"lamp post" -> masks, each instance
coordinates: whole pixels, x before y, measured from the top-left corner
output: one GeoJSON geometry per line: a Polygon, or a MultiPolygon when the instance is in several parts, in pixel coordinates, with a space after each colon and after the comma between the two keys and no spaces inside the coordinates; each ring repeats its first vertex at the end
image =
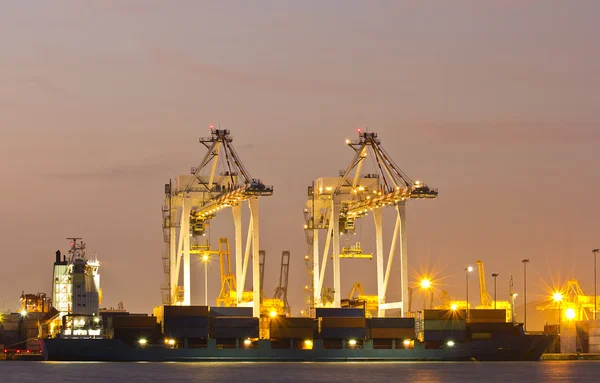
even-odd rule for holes
{"type": "Polygon", "coordinates": [[[466,301],[467,317],[467,321],[469,317],[469,291],[468,287],[469,287],[468,283],[468,279],[469,273],[473,270],[472,266],[467,266],[469,267],[464,268],[464,270],[466,274],[466,301]]]}
{"type": "Polygon", "coordinates": [[[600,249],[593,249],[592,252],[594,256],[594,306],[593,319],[596,320],[597,316],[596,317],[597,307],[597,289],[596,291],[597,284],[597,280],[596,275],[597,271],[595,270],[597,269],[596,264],[596,257],[600,249]]]}
{"type": "Polygon", "coordinates": [[[553,294],[553,299],[556,304],[557,302],[559,306],[558,325],[557,334],[560,335],[561,320],[562,312],[561,313],[563,296],[562,293],[558,292],[557,292],[553,294]]]}
{"type": "Polygon", "coordinates": [[[492,275],[494,279],[494,309],[498,308],[497,307],[496,302],[497,302],[496,291],[496,280],[499,275],[498,273],[493,273],[492,275]]]}
{"type": "MultiPolygon", "coordinates": [[[[432,288],[431,284],[431,280],[427,279],[423,279],[420,283],[421,288],[424,290],[424,309],[428,308],[427,307],[427,301],[430,289],[432,288]]],[[[431,310],[434,307],[430,307],[431,310]]]]}
{"type": "Polygon", "coordinates": [[[205,254],[202,256],[202,260],[204,264],[205,274],[205,279],[204,277],[205,286],[204,290],[205,294],[205,306],[208,306],[208,267],[209,255],[205,254]]]}
{"type": "Polygon", "coordinates": [[[525,331],[526,331],[527,315],[527,288],[526,269],[526,265],[531,261],[528,259],[523,259],[522,262],[524,266],[524,326],[523,326],[525,331]]]}

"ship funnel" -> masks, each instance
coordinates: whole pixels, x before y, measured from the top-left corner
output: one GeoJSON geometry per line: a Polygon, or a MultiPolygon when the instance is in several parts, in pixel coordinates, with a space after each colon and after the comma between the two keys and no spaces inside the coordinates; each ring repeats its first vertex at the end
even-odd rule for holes
{"type": "Polygon", "coordinates": [[[56,262],[58,263],[60,262],[61,254],[60,250],[57,250],[56,253],[56,262]]]}

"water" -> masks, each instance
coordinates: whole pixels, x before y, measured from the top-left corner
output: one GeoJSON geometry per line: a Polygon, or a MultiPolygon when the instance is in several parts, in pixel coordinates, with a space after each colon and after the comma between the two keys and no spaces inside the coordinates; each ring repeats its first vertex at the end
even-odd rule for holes
{"type": "Polygon", "coordinates": [[[600,361],[496,362],[438,362],[336,363],[220,363],[105,363],[65,362],[30,362],[8,361],[0,363],[0,383],[24,383],[28,382],[45,383],[71,382],[84,383],[107,382],[113,383],[130,382],[192,382],[217,381],[237,383],[268,382],[342,382],[346,383],[357,382],[463,382],[467,381],[512,383],[516,382],[597,381],[600,371],[600,361]]]}

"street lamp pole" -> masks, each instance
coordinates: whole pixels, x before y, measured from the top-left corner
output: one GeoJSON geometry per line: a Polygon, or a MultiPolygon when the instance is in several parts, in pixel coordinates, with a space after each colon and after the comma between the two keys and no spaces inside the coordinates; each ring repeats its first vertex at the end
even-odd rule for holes
{"type": "Polygon", "coordinates": [[[527,290],[526,265],[531,261],[528,259],[523,259],[522,262],[524,266],[524,329],[526,332],[527,314],[527,290]]]}
{"type": "Polygon", "coordinates": [[[494,279],[494,309],[498,308],[497,307],[497,303],[496,288],[497,284],[496,283],[497,277],[500,275],[497,273],[493,273],[492,275],[494,279]]]}
{"type": "Polygon", "coordinates": [[[205,296],[205,306],[208,306],[208,264],[209,256],[205,254],[204,256],[203,254],[202,260],[204,264],[205,274],[204,278],[205,286],[204,290],[205,296]]]}
{"type": "Polygon", "coordinates": [[[472,266],[467,266],[469,267],[464,268],[464,270],[466,274],[466,303],[467,317],[467,321],[469,318],[469,288],[468,279],[469,273],[473,270],[472,266]]]}
{"type": "Polygon", "coordinates": [[[594,310],[593,317],[595,321],[597,317],[596,311],[597,313],[597,276],[596,257],[600,249],[594,249],[592,250],[594,257],[594,310]]]}

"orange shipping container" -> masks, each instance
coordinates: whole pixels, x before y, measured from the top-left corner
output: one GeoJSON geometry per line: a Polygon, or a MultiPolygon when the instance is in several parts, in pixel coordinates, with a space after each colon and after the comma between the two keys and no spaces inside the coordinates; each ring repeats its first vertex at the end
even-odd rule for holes
{"type": "Polygon", "coordinates": [[[414,329],[406,328],[372,328],[371,331],[371,339],[411,339],[415,338],[415,333],[414,329]]]}
{"type": "Polygon", "coordinates": [[[366,324],[366,318],[322,318],[321,328],[365,328],[366,324]]]}

